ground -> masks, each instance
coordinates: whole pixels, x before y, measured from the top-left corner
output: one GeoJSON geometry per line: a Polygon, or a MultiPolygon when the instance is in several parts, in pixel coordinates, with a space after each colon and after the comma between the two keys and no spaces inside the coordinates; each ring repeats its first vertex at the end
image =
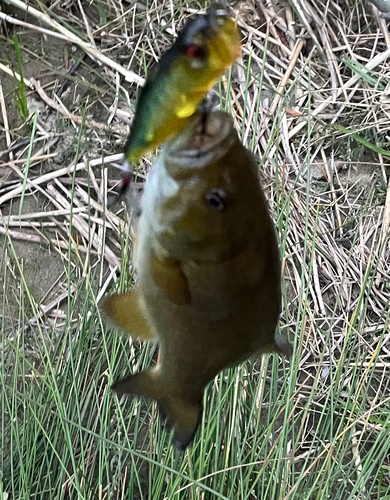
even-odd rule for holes
{"type": "MultiPolygon", "coordinates": [[[[243,36],[243,57],[212,91],[219,105],[231,113],[243,142],[258,158],[262,181],[279,236],[283,273],[283,309],[279,326],[296,346],[292,362],[266,357],[225,372],[210,386],[205,399],[206,416],[192,448],[183,456],[173,450],[151,404],[118,401],[108,388],[114,378],[149,365],[156,349],[126,340],[101,317],[98,302],[109,290],[128,289],[133,281],[129,221],[122,202],[109,203],[119,177],[120,154],[133,117],[139,82],[171,43],[187,17],[204,7],[199,3],[68,2],[0,2],[0,9],[12,17],[0,24],[0,262],[2,317],[1,344],[1,447],[0,498],[161,498],[320,499],[390,499],[390,409],[388,376],[390,364],[389,307],[389,255],[390,191],[388,186],[389,138],[390,39],[387,25],[368,1],[316,3],[310,0],[281,3],[235,2],[232,6],[243,36]],[[25,10],[27,3],[46,17],[25,10]],[[22,72],[25,87],[15,77],[22,72]],[[74,176],[71,166],[80,164],[74,176]]],[[[142,158],[137,173],[142,184],[155,154],[142,158]]]]}

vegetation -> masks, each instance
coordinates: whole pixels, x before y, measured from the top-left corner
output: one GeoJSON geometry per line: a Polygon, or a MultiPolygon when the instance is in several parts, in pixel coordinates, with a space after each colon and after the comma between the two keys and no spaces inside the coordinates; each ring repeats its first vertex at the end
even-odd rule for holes
{"type": "MultiPolygon", "coordinates": [[[[122,2],[115,0],[44,2],[7,0],[1,4],[0,47],[0,261],[1,265],[0,444],[0,499],[98,499],[381,500],[390,500],[390,417],[389,252],[390,192],[388,185],[390,46],[388,26],[367,0],[322,2],[289,0],[285,3],[237,2],[234,8],[243,36],[243,58],[220,82],[213,93],[220,106],[232,114],[242,139],[258,158],[262,180],[278,231],[283,268],[283,311],[279,326],[296,346],[291,362],[270,355],[221,373],[206,391],[204,420],[192,446],[183,455],[173,448],[153,405],[142,401],[121,401],[108,389],[114,378],[149,365],[158,353],[155,344],[143,345],[124,337],[101,317],[98,300],[109,291],[129,289],[133,281],[130,222],[121,203],[107,203],[119,176],[119,153],[129,129],[124,122],[133,116],[138,85],[189,16],[205,2],[122,2]]],[[[153,159],[147,156],[141,163],[135,188],[140,188],[153,159]]]]}

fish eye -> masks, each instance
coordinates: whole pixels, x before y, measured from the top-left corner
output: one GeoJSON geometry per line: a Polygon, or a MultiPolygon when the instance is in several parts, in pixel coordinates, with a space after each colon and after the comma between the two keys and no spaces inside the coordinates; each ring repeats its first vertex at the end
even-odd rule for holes
{"type": "Polygon", "coordinates": [[[194,44],[188,46],[186,52],[187,56],[191,58],[192,59],[201,59],[205,58],[206,54],[204,49],[198,45],[194,44]]]}
{"type": "Polygon", "coordinates": [[[221,189],[214,189],[212,190],[206,194],[205,198],[207,206],[215,210],[222,210],[225,208],[226,200],[226,193],[221,189]]]}

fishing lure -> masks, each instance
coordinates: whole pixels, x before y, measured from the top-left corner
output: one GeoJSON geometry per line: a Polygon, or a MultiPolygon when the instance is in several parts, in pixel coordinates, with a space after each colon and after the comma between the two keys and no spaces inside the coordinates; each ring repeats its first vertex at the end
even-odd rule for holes
{"type": "Polygon", "coordinates": [[[122,192],[126,190],[132,179],[131,165],[139,161],[140,157],[160,144],[179,133],[188,121],[197,111],[198,106],[223,72],[237,59],[241,52],[240,36],[235,22],[229,17],[225,8],[217,3],[211,5],[206,13],[195,17],[189,20],[170,49],[164,53],[157,67],[147,79],[146,84],[141,90],[130,134],[125,147],[125,156],[122,192]]]}

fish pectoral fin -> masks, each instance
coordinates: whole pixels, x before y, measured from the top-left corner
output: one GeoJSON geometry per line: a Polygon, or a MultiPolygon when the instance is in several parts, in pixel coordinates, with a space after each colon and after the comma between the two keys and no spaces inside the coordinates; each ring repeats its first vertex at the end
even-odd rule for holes
{"type": "Polygon", "coordinates": [[[119,395],[127,395],[140,396],[149,399],[156,400],[161,414],[164,420],[166,420],[168,428],[173,431],[173,443],[178,449],[183,450],[191,443],[201,419],[202,411],[202,403],[200,398],[198,402],[190,402],[172,395],[167,391],[169,390],[162,382],[159,375],[159,364],[147,371],[132,375],[116,382],[112,385],[112,389],[119,395]]]}
{"type": "Polygon", "coordinates": [[[106,297],[103,300],[101,304],[101,308],[111,321],[131,335],[141,340],[151,340],[154,336],[145,318],[140,304],[142,299],[139,292],[139,289],[136,285],[131,291],[106,297]]]}
{"type": "Polygon", "coordinates": [[[169,258],[159,258],[153,251],[151,260],[152,274],[155,283],[172,303],[179,305],[189,304],[191,300],[190,292],[187,279],[182,269],[180,261],[169,258]]]}

